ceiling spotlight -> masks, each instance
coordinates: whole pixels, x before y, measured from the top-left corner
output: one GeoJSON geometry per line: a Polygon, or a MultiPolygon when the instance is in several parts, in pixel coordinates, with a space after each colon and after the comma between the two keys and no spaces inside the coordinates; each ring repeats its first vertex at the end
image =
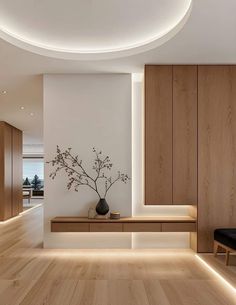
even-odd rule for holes
{"type": "Polygon", "coordinates": [[[31,111],[30,116],[33,116],[35,114],[32,112],[31,111]]]}
{"type": "Polygon", "coordinates": [[[3,95],[7,94],[7,91],[6,90],[2,90],[1,92],[3,95]]]}
{"type": "Polygon", "coordinates": [[[26,108],[23,106],[21,106],[20,109],[23,110],[26,108]]]}

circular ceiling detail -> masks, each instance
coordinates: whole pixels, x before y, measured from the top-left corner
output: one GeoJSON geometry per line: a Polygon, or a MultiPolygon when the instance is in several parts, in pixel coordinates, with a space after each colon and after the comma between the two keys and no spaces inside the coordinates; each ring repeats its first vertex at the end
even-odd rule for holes
{"type": "Polygon", "coordinates": [[[192,0],[72,0],[43,0],[39,1],[31,0],[23,0],[19,1],[11,0],[1,0],[0,5],[0,37],[17,46],[32,52],[46,56],[69,59],[100,59],[120,57],[135,54],[152,49],[160,45],[175,35],[183,26],[187,20],[190,14],[192,4],[192,0]]]}

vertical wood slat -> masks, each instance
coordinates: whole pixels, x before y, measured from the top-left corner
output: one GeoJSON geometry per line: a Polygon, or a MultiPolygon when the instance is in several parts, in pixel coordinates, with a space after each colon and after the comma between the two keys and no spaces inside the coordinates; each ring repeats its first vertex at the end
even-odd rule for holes
{"type": "Polygon", "coordinates": [[[12,155],[13,153],[12,160],[12,212],[12,216],[15,216],[22,212],[23,208],[22,184],[23,175],[22,162],[22,133],[23,132],[18,129],[13,127],[12,130],[12,155]]]}
{"type": "Polygon", "coordinates": [[[0,122],[0,220],[3,220],[4,218],[4,190],[5,186],[4,175],[4,133],[3,122],[0,122]]]}
{"type": "Polygon", "coordinates": [[[188,66],[173,66],[173,204],[181,205],[192,205],[197,203],[197,66],[188,66]]]}
{"type": "Polygon", "coordinates": [[[22,132],[10,125],[5,122],[0,122],[0,220],[6,220],[10,218],[19,214],[22,210],[23,201],[22,200],[22,132]]]}
{"type": "Polygon", "coordinates": [[[198,194],[198,252],[212,252],[213,248],[213,230],[219,227],[236,227],[236,66],[199,66],[198,85],[198,98],[199,138],[198,161],[199,165],[198,176],[199,181],[198,194]]]}
{"type": "Polygon", "coordinates": [[[145,205],[171,204],[172,200],[172,66],[155,66],[149,65],[145,67],[145,205]]]}
{"type": "Polygon", "coordinates": [[[1,165],[0,163],[1,171],[0,181],[1,187],[0,201],[1,209],[1,220],[5,220],[11,218],[12,212],[12,131],[11,126],[4,122],[1,122],[0,126],[1,130],[1,148],[0,146],[1,154],[1,165]]]}
{"type": "Polygon", "coordinates": [[[4,170],[5,186],[4,199],[5,203],[4,214],[4,219],[8,219],[11,218],[12,214],[12,130],[10,125],[6,124],[5,123],[4,134],[4,151],[5,149],[4,155],[5,153],[4,162],[4,170]]]}

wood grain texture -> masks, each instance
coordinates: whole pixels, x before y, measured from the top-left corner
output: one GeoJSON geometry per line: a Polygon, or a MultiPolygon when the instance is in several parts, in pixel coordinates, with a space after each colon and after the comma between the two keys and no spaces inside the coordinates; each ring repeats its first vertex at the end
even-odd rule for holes
{"type": "Polygon", "coordinates": [[[71,216],[66,217],[61,216],[57,217],[56,217],[51,220],[52,223],[69,223],[67,222],[74,223],[72,222],[79,223],[152,223],[173,222],[191,222],[195,223],[196,222],[196,218],[189,216],[156,216],[152,217],[150,216],[144,217],[146,216],[128,217],[120,217],[122,218],[116,220],[108,218],[106,219],[95,219],[97,218],[92,219],[85,217],[79,217],[71,216]]]}
{"type": "Polygon", "coordinates": [[[90,223],[90,232],[122,232],[123,228],[122,224],[120,223],[90,223]]]}
{"type": "Polygon", "coordinates": [[[89,223],[80,223],[70,222],[64,223],[52,222],[51,225],[51,231],[54,232],[89,232],[89,223]]]}
{"type": "Polygon", "coordinates": [[[17,215],[22,211],[23,200],[22,195],[22,133],[21,131],[8,124],[5,122],[0,122],[0,184],[0,220],[5,220],[17,215]]]}
{"type": "Polygon", "coordinates": [[[173,66],[173,204],[193,205],[197,203],[197,66],[188,66],[173,66]]]}
{"type": "MultiPolygon", "coordinates": [[[[195,252],[197,252],[197,222],[196,224],[196,232],[191,232],[190,235],[190,248],[195,252]]],[[[197,220],[197,201],[195,205],[190,205],[189,208],[189,216],[190,216],[197,220]]]]}
{"type": "Polygon", "coordinates": [[[54,232],[155,232],[168,231],[167,228],[175,229],[176,227],[176,232],[191,232],[196,231],[196,220],[189,216],[182,216],[177,217],[142,217],[122,218],[118,220],[106,219],[102,220],[90,219],[83,217],[56,217],[51,220],[51,231],[54,232]],[[170,226],[168,227],[168,223],[170,226]]]}
{"type": "Polygon", "coordinates": [[[13,127],[12,130],[12,216],[16,216],[17,215],[21,212],[23,211],[23,206],[22,185],[22,179],[23,175],[22,162],[23,157],[22,152],[23,144],[22,137],[22,133],[23,132],[18,129],[13,127]]]}
{"type": "Polygon", "coordinates": [[[213,252],[213,230],[220,227],[236,227],[236,134],[236,66],[199,66],[198,71],[198,102],[199,108],[198,112],[199,122],[199,140],[198,153],[199,161],[198,177],[199,181],[198,196],[198,252],[213,252]]]}
{"type": "Polygon", "coordinates": [[[1,149],[0,147],[2,156],[1,159],[2,161],[1,166],[1,170],[2,176],[0,177],[1,181],[2,188],[1,199],[1,220],[5,220],[11,218],[12,214],[12,129],[10,125],[4,122],[1,122],[0,128],[2,129],[1,136],[2,134],[1,149]]]}
{"type": "Polygon", "coordinates": [[[123,231],[126,232],[161,232],[161,223],[124,223],[123,226],[123,231]]]}
{"type": "Polygon", "coordinates": [[[208,264],[214,269],[224,278],[225,278],[227,282],[229,282],[232,286],[236,288],[236,255],[231,255],[230,257],[229,266],[225,266],[225,255],[221,253],[221,254],[217,256],[217,258],[212,254],[200,254],[199,256],[208,264]]]}
{"type": "Polygon", "coordinates": [[[5,187],[4,170],[4,133],[4,127],[3,122],[0,122],[0,220],[3,220],[4,218],[4,191],[5,187]]]}
{"type": "MultiPolygon", "coordinates": [[[[137,305],[194,305],[198,304],[217,305],[236,305],[235,294],[226,287],[199,262],[192,251],[184,250],[121,250],[110,250],[42,249],[43,227],[42,206],[28,212],[20,217],[5,223],[0,223],[0,303],[6,305],[118,305],[122,304],[137,305]]],[[[235,279],[232,273],[234,266],[224,267],[224,276],[230,271],[230,277],[235,279]]]]}
{"type": "Polygon", "coordinates": [[[149,66],[145,66],[145,205],[157,205],[166,204],[168,205],[172,203],[172,66],[149,66]]]}
{"type": "Polygon", "coordinates": [[[162,232],[196,232],[196,224],[194,223],[162,223],[162,232]]]}

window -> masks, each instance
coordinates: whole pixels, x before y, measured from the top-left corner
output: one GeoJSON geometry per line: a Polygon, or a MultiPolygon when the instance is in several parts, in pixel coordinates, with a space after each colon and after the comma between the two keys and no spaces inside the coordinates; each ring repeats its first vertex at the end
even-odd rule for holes
{"type": "Polygon", "coordinates": [[[23,158],[23,177],[24,181],[27,177],[31,183],[35,175],[37,175],[41,181],[41,182],[43,186],[44,174],[44,162],[43,158],[23,158]]]}

